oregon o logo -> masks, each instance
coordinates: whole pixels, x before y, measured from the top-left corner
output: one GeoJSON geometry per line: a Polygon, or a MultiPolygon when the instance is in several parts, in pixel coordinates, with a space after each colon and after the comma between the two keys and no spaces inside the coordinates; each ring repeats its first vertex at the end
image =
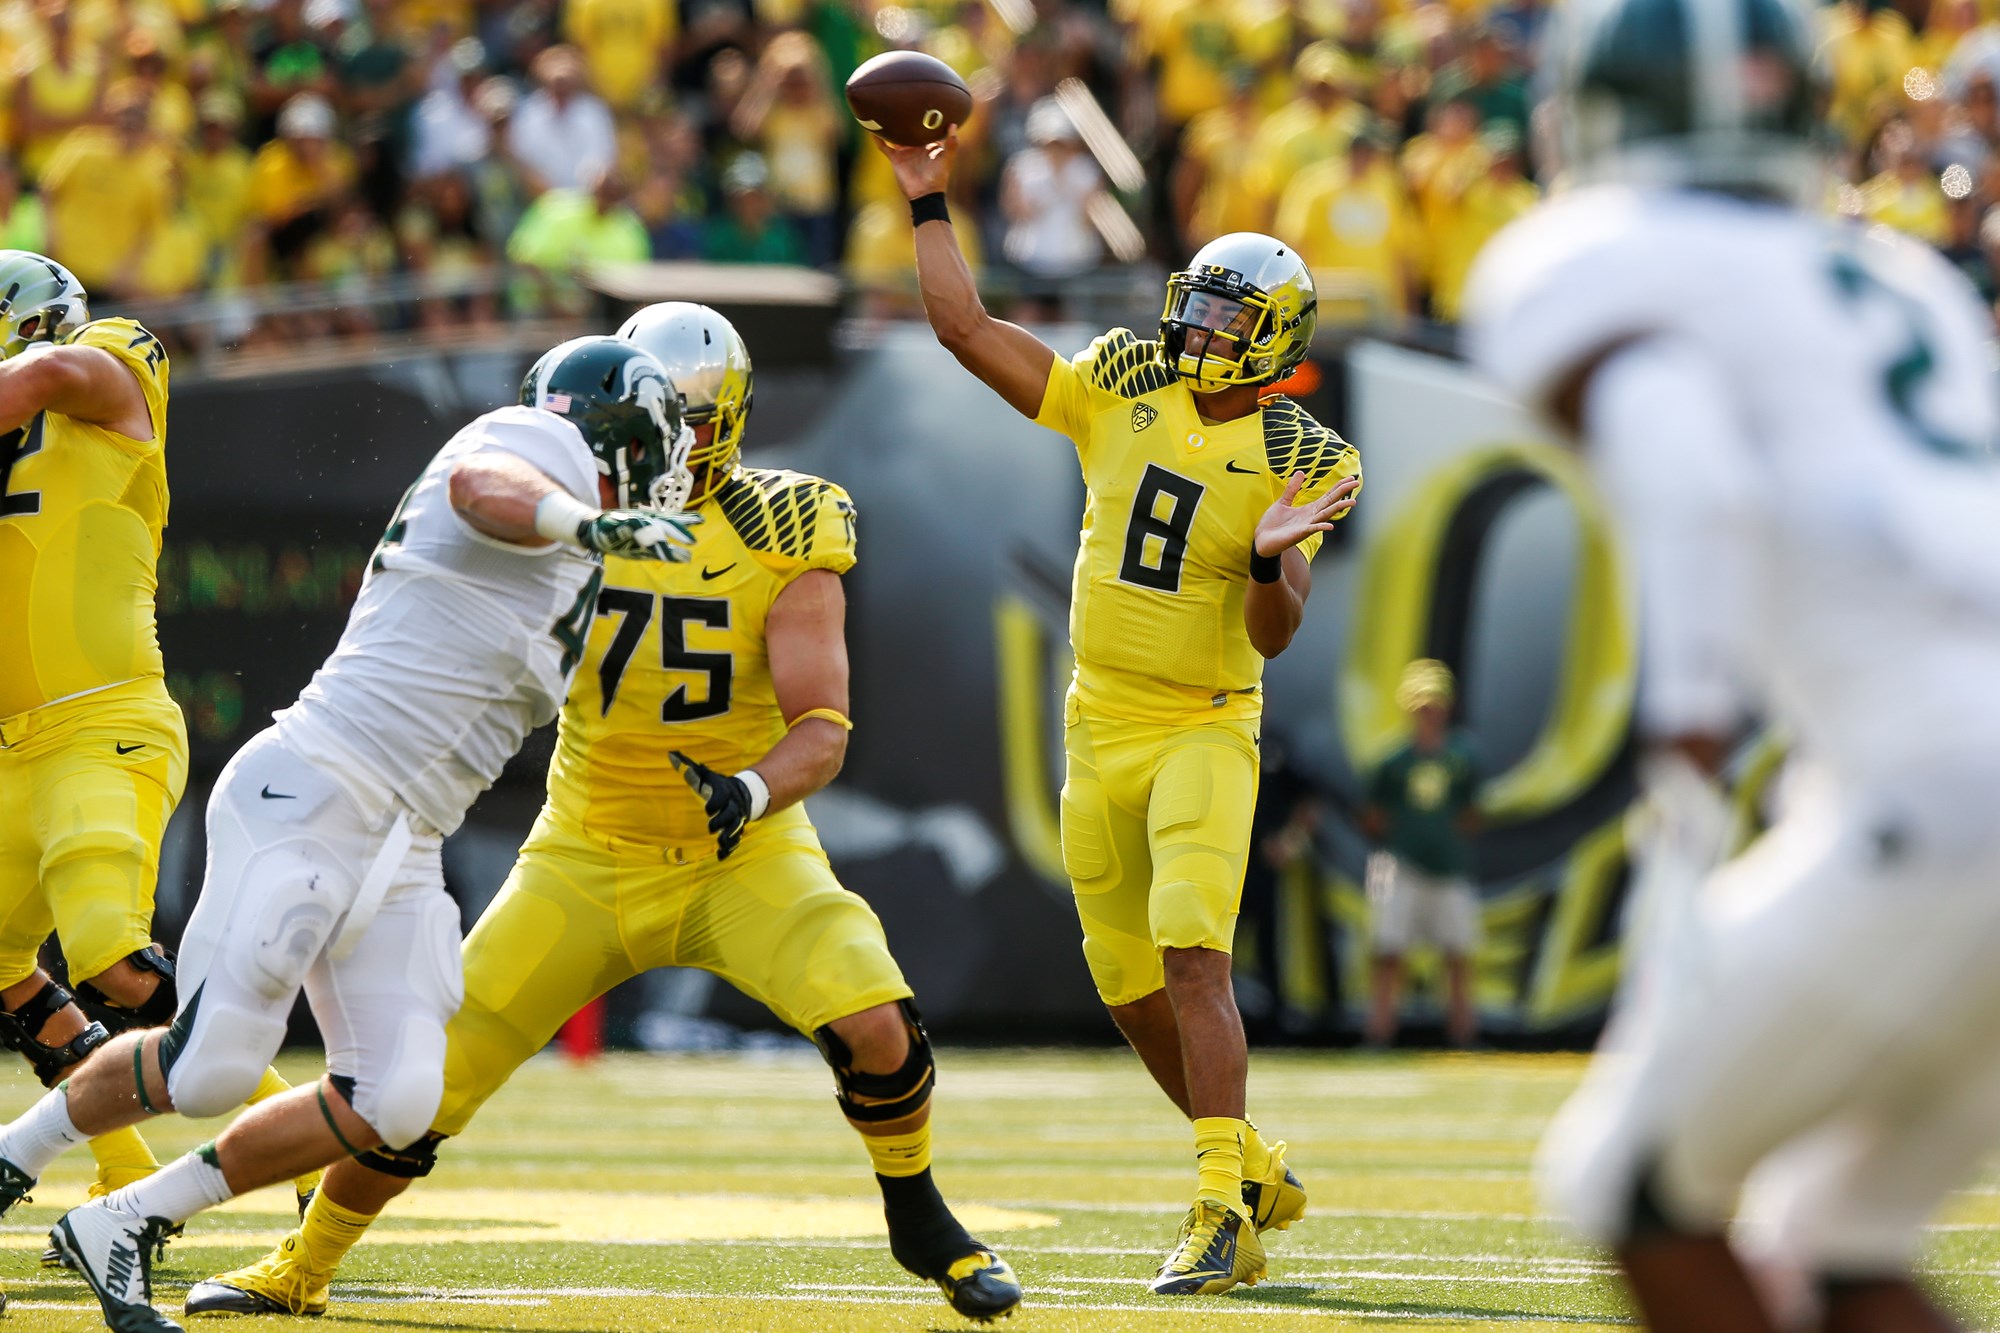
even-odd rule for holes
{"type": "Polygon", "coordinates": [[[1204,436],[1197,432],[1189,432],[1186,442],[1189,448],[1197,450],[1205,446],[1206,441],[1204,436]]]}
{"type": "Polygon", "coordinates": [[[944,118],[942,111],[936,108],[932,108],[925,113],[922,119],[922,124],[926,129],[935,130],[942,125],[944,118]]]}

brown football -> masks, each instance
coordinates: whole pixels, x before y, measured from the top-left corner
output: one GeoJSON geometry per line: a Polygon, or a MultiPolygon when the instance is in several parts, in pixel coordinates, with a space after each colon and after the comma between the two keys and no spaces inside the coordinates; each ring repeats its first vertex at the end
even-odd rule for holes
{"type": "Polygon", "coordinates": [[[919,146],[943,139],[949,125],[963,125],[972,111],[973,99],[965,82],[945,62],[917,51],[893,51],[876,56],[858,67],[847,81],[845,91],[850,109],[865,129],[901,146],[919,146]]]}

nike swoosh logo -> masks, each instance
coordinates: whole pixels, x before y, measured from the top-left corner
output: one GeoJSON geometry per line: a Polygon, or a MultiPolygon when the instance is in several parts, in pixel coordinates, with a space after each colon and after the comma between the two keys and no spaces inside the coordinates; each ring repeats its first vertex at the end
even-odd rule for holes
{"type": "Polygon", "coordinates": [[[294,794],[273,793],[266,784],[260,793],[263,799],[269,800],[274,799],[298,799],[294,794]]]}
{"type": "Polygon", "coordinates": [[[1256,475],[1256,470],[1248,468],[1238,467],[1232,459],[1225,465],[1227,471],[1246,475],[1256,475]]]}
{"type": "Polygon", "coordinates": [[[114,747],[118,755],[126,755],[141,749],[145,748],[145,743],[138,743],[129,745],[118,743],[114,747]]]}
{"type": "Polygon", "coordinates": [[[702,581],[709,581],[719,577],[734,569],[739,562],[734,562],[718,570],[711,570],[705,567],[701,572],[702,581]]]}

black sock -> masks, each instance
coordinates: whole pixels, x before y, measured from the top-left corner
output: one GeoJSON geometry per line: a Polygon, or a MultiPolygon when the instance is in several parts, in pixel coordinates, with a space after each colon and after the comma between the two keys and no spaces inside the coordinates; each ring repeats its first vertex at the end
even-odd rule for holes
{"type": "Polygon", "coordinates": [[[942,1278],[953,1263],[980,1246],[949,1211],[934,1183],[929,1167],[914,1176],[898,1177],[876,1176],[884,1201],[892,1255],[905,1269],[922,1278],[942,1278]]]}

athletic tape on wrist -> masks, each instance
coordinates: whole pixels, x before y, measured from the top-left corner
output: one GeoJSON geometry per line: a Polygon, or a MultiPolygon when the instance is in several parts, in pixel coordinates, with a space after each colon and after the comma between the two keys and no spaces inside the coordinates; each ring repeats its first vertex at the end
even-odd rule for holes
{"type": "Polygon", "coordinates": [[[543,496],[537,504],[534,513],[534,528],[537,534],[549,540],[563,542],[575,546],[582,545],[579,533],[580,528],[597,517],[601,511],[580,501],[565,490],[556,489],[543,496]]]}
{"type": "Polygon", "coordinates": [[[909,201],[913,226],[919,226],[929,221],[939,221],[949,224],[951,220],[946,195],[940,191],[935,191],[909,201]]]}
{"type": "Polygon", "coordinates": [[[743,782],[750,794],[751,806],[748,818],[751,823],[761,819],[768,810],[770,801],[770,792],[767,782],[753,769],[746,769],[735,775],[739,781],[743,782]]]}

